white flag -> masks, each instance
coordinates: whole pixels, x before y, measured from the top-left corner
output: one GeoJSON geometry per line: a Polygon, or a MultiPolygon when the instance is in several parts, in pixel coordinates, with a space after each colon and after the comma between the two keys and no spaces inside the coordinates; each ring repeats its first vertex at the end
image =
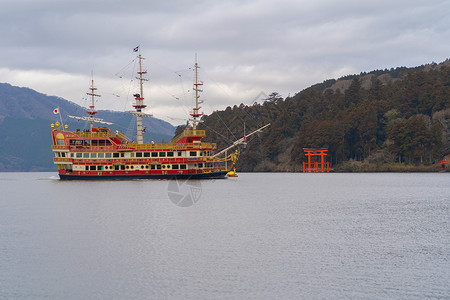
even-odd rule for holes
{"type": "Polygon", "coordinates": [[[53,111],[54,114],[59,114],[59,106],[57,109],[56,107],[53,111]]]}

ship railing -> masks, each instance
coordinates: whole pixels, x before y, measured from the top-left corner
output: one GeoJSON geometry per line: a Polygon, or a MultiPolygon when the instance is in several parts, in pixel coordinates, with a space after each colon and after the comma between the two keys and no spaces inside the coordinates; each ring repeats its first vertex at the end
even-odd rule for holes
{"type": "Polygon", "coordinates": [[[58,150],[62,151],[64,150],[69,151],[68,148],[68,146],[62,145],[52,145],[52,150],[58,150]]]}
{"type": "Polygon", "coordinates": [[[216,143],[162,143],[142,144],[138,144],[135,142],[131,143],[125,144],[122,146],[127,149],[134,150],[154,150],[159,149],[168,151],[172,150],[173,151],[188,149],[186,150],[207,149],[216,149],[216,143]]]}
{"type": "Polygon", "coordinates": [[[184,130],[184,131],[172,139],[173,142],[175,142],[181,139],[181,138],[189,136],[202,137],[206,136],[205,130],[184,130]]]}
{"type": "Polygon", "coordinates": [[[108,131],[106,132],[73,132],[76,134],[81,138],[101,138],[112,137],[116,137],[122,140],[131,141],[130,139],[126,137],[123,133],[119,131],[115,132],[108,131]]]}
{"type": "Polygon", "coordinates": [[[216,143],[207,143],[201,142],[203,143],[174,143],[173,145],[173,149],[196,149],[216,149],[216,143]]]}
{"type": "Polygon", "coordinates": [[[142,144],[138,144],[135,142],[128,144],[130,147],[136,150],[145,150],[164,149],[170,149],[172,145],[171,144],[163,143],[142,144]]]}
{"type": "Polygon", "coordinates": [[[129,138],[124,135],[124,133],[119,131],[119,132],[116,133],[117,137],[119,137],[119,139],[125,140],[129,142],[132,142],[129,138]]]}
{"type": "Polygon", "coordinates": [[[54,163],[70,163],[73,161],[69,158],[55,157],[53,159],[54,163]]]}
{"type": "Polygon", "coordinates": [[[112,137],[116,136],[116,134],[111,132],[74,132],[81,138],[89,138],[106,137],[112,137]]]}

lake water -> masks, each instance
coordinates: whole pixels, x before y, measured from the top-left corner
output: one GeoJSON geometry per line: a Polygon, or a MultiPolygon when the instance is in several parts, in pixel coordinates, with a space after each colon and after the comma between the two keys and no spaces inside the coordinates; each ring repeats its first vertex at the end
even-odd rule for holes
{"type": "Polygon", "coordinates": [[[204,181],[169,181],[159,180],[75,182],[58,181],[56,173],[0,173],[0,299],[450,299],[450,173],[416,174],[281,174],[241,173],[238,178],[204,181]]]}

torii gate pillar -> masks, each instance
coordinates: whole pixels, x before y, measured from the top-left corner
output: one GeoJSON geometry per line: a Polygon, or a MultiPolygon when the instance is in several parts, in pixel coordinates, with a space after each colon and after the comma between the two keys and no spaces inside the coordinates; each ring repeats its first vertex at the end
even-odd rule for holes
{"type": "Polygon", "coordinates": [[[307,172],[309,173],[314,172],[316,173],[321,172],[329,172],[329,162],[325,162],[325,157],[327,154],[328,149],[326,148],[315,149],[307,148],[303,148],[305,156],[309,157],[308,158],[308,162],[303,162],[303,172],[307,172]],[[312,162],[312,156],[320,156],[320,162],[316,161],[312,162]]]}

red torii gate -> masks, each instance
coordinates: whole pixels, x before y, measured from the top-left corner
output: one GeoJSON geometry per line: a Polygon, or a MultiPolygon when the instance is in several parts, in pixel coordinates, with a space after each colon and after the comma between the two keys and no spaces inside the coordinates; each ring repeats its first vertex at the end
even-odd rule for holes
{"type": "Polygon", "coordinates": [[[325,157],[327,154],[328,148],[321,148],[317,149],[307,148],[303,148],[305,156],[309,157],[308,158],[308,162],[303,162],[303,172],[309,172],[307,173],[316,172],[329,172],[329,162],[325,162],[325,157]],[[321,157],[320,162],[316,161],[312,162],[311,156],[319,156],[321,157]]]}
{"type": "Polygon", "coordinates": [[[450,152],[445,154],[444,153],[443,159],[437,162],[443,167],[444,168],[445,168],[445,164],[449,164],[450,162],[450,152]]]}

